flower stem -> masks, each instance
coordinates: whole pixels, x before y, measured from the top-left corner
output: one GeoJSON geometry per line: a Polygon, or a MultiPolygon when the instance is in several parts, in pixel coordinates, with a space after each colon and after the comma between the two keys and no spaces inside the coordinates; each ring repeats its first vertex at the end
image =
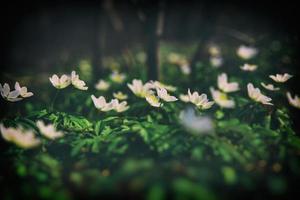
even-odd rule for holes
{"type": "Polygon", "coordinates": [[[57,90],[53,99],[51,103],[50,111],[53,111],[54,107],[54,104],[57,98],[58,94],[60,90],[57,90]]]}

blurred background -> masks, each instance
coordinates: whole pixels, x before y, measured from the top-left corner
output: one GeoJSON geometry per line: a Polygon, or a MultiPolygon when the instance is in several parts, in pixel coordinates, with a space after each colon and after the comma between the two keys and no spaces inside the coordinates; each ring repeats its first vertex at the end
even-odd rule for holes
{"type": "Polygon", "coordinates": [[[256,43],[266,37],[279,38],[283,38],[294,46],[298,45],[297,20],[299,15],[296,3],[280,1],[191,1],[168,0],[162,1],[131,0],[75,1],[52,1],[48,0],[40,1],[27,0],[22,2],[14,1],[5,1],[1,6],[1,24],[2,28],[1,35],[1,66],[5,68],[2,72],[26,74],[48,71],[54,71],[62,66],[67,66],[71,67],[83,59],[90,59],[94,65],[101,65],[103,58],[128,53],[132,47],[147,48],[147,41],[156,22],[156,12],[162,18],[159,25],[161,30],[160,37],[162,41],[171,41],[183,44],[191,42],[196,44],[200,41],[219,40],[231,41],[233,46],[235,45],[256,43]]]}

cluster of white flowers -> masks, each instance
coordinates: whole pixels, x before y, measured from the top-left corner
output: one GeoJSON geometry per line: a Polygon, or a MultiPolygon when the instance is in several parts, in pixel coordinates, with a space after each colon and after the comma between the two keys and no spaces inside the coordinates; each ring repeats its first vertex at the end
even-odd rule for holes
{"type": "MultiPolygon", "coordinates": [[[[3,139],[9,142],[13,143],[22,148],[27,149],[33,148],[41,144],[41,139],[39,139],[36,135],[33,130],[27,130],[20,126],[16,127],[18,128],[10,127],[6,128],[3,124],[0,124],[1,136],[2,134],[3,139]]],[[[51,124],[45,125],[43,121],[37,121],[36,124],[41,134],[42,135],[48,139],[53,140],[61,137],[65,134],[61,131],[57,131],[53,124],[51,124]]]]}
{"type": "Polygon", "coordinates": [[[150,81],[144,84],[141,80],[134,79],[131,84],[127,84],[130,90],[137,96],[143,98],[145,98],[148,103],[152,106],[155,107],[159,107],[163,105],[160,101],[160,99],[161,99],[166,102],[171,102],[179,100],[174,96],[172,96],[167,92],[170,91],[175,91],[176,87],[170,85],[166,85],[158,81],[150,81]]]}
{"type": "Polygon", "coordinates": [[[122,112],[126,111],[129,107],[126,101],[121,102],[120,103],[118,99],[113,99],[109,102],[106,101],[105,97],[101,96],[97,98],[93,95],[91,95],[92,100],[96,108],[101,111],[106,112],[113,110],[115,110],[117,112],[122,112]]]}
{"type": "Polygon", "coordinates": [[[63,74],[60,78],[55,74],[50,77],[49,79],[53,86],[58,89],[63,89],[67,87],[71,84],[76,88],[80,90],[87,90],[88,88],[85,83],[85,82],[79,79],[79,75],[77,75],[75,71],[72,71],[70,75],[63,74]]]}
{"type": "Polygon", "coordinates": [[[33,93],[27,91],[27,87],[21,87],[19,83],[17,81],[15,84],[15,90],[13,90],[11,91],[9,84],[5,83],[3,84],[5,85],[0,84],[0,92],[2,97],[6,100],[12,102],[14,102],[22,100],[23,98],[27,98],[33,96],[33,93]]]}

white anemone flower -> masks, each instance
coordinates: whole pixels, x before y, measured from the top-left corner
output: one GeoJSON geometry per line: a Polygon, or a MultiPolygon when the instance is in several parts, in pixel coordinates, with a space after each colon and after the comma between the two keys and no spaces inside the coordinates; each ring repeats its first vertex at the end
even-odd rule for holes
{"type": "Polygon", "coordinates": [[[290,105],[291,105],[299,109],[300,109],[300,100],[298,96],[299,95],[295,95],[293,99],[290,92],[287,92],[286,94],[290,105]]]}
{"type": "Polygon", "coordinates": [[[104,80],[100,79],[96,85],[95,86],[96,89],[102,91],[107,91],[109,89],[110,85],[110,83],[104,80]]]}
{"type": "Polygon", "coordinates": [[[144,85],[142,81],[137,79],[133,79],[132,84],[130,84],[128,83],[127,85],[132,92],[137,96],[143,98],[149,95],[153,94],[153,91],[150,89],[153,88],[153,84],[149,83],[147,83],[144,85]]]}
{"type": "Polygon", "coordinates": [[[188,107],[188,108],[180,112],[179,118],[182,125],[186,130],[192,134],[197,135],[199,135],[210,134],[214,132],[214,126],[213,122],[211,118],[206,116],[197,116],[195,112],[195,110],[190,107],[188,107]]]}
{"type": "Polygon", "coordinates": [[[248,96],[253,100],[257,102],[259,102],[266,105],[273,105],[273,104],[269,102],[272,100],[271,98],[266,96],[262,94],[259,88],[254,88],[253,84],[252,83],[248,83],[247,88],[248,92],[248,96]]]}
{"type": "Polygon", "coordinates": [[[214,103],[213,101],[209,101],[206,94],[202,93],[204,94],[199,95],[199,93],[195,91],[196,92],[191,93],[190,89],[188,89],[189,102],[193,103],[195,105],[200,109],[205,110],[211,108],[214,103]]]}
{"type": "Polygon", "coordinates": [[[244,65],[240,67],[243,71],[255,71],[257,69],[257,65],[245,63],[244,65]]]}
{"type": "Polygon", "coordinates": [[[118,102],[120,101],[117,99],[113,99],[111,102],[113,109],[114,110],[117,112],[123,112],[129,109],[129,106],[127,105],[127,101],[118,102]]]}
{"type": "Polygon", "coordinates": [[[82,80],[79,79],[79,75],[77,75],[75,71],[72,71],[71,74],[71,82],[74,87],[80,90],[86,90],[89,88],[85,85],[87,84],[82,80]]]}
{"type": "Polygon", "coordinates": [[[179,100],[174,96],[169,95],[166,89],[164,88],[158,88],[156,89],[158,97],[162,99],[167,102],[173,102],[179,100]]]}
{"type": "Polygon", "coordinates": [[[41,143],[40,139],[36,138],[35,135],[32,130],[24,130],[22,127],[14,128],[11,127],[7,128],[2,124],[0,124],[0,127],[2,136],[6,141],[11,142],[22,148],[27,149],[32,148],[37,146],[41,143]]]}
{"type": "Polygon", "coordinates": [[[39,120],[36,123],[37,127],[38,127],[41,134],[47,138],[53,140],[61,137],[65,134],[61,131],[57,131],[54,125],[52,124],[45,125],[45,123],[43,121],[39,120]]]}
{"type": "Polygon", "coordinates": [[[172,92],[176,91],[177,88],[176,87],[171,85],[167,85],[161,82],[157,81],[151,81],[148,83],[152,84],[152,87],[157,89],[161,89],[163,88],[167,90],[168,91],[172,91],[172,92]]]}
{"type": "Polygon", "coordinates": [[[101,96],[97,98],[93,95],[91,95],[92,100],[96,108],[101,111],[105,112],[109,111],[113,109],[113,107],[112,103],[107,103],[105,98],[102,96],[101,96]]]}
{"type": "Polygon", "coordinates": [[[276,87],[272,84],[266,84],[262,82],[261,81],[261,85],[266,89],[272,91],[277,91],[281,89],[278,87],[276,87]]]}
{"type": "Polygon", "coordinates": [[[113,97],[115,97],[115,98],[120,100],[124,100],[128,98],[128,95],[125,94],[120,91],[116,92],[118,93],[113,93],[113,97]]]}
{"type": "Polygon", "coordinates": [[[180,93],[179,98],[180,100],[184,102],[189,102],[189,95],[181,94],[180,93]]]}
{"type": "Polygon", "coordinates": [[[110,78],[113,82],[118,83],[120,84],[124,82],[126,78],[126,75],[124,73],[120,73],[117,71],[113,71],[111,75],[110,74],[110,78]]]}
{"type": "Polygon", "coordinates": [[[293,76],[287,73],[283,73],[285,74],[276,74],[276,76],[274,75],[270,75],[269,77],[276,82],[283,83],[285,82],[292,77],[293,77],[293,76]]]}
{"type": "Polygon", "coordinates": [[[238,91],[239,90],[239,86],[237,82],[233,82],[229,83],[228,80],[227,75],[226,73],[222,73],[222,74],[218,76],[218,88],[224,92],[226,93],[238,91]]]}
{"type": "Polygon", "coordinates": [[[17,81],[15,84],[15,90],[18,90],[20,94],[21,97],[25,98],[33,96],[33,93],[32,92],[28,92],[27,89],[27,87],[23,86],[25,87],[21,87],[19,83],[17,81]]]}
{"type": "Polygon", "coordinates": [[[217,68],[223,65],[223,58],[219,56],[212,56],[214,57],[210,57],[210,63],[212,66],[217,68]]]}
{"type": "Polygon", "coordinates": [[[63,89],[70,85],[71,84],[71,80],[70,76],[65,75],[65,74],[60,77],[60,78],[55,74],[53,75],[51,75],[53,76],[49,78],[50,81],[55,88],[59,89],[63,89]]]}
{"type": "Polygon", "coordinates": [[[250,59],[257,55],[258,51],[257,49],[253,47],[249,47],[244,45],[241,45],[237,50],[237,55],[243,59],[246,60],[250,59]]]}
{"type": "Polygon", "coordinates": [[[161,107],[162,105],[162,103],[160,103],[159,98],[152,94],[150,94],[145,97],[147,102],[152,106],[155,107],[161,107]]]}
{"type": "Polygon", "coordinates": [[[218,90],[215,90],[212,86],[210,89],[213,99],[220,107],[227,108],[233,108],[235,107],[235,103],[234,100],[228,98],[227,94],[218,90]]]}
{"type": "Polygon", "coordinates": [[[0,88],[1,96],[6,100],[12,102],[14,102],[22,100],[23,99],[19,97],[20,93],[20,92],[21,91],[17,90],[10,91],[10,86],[6,83],[4,83],[3,87],[0,83],[0,88]]]}

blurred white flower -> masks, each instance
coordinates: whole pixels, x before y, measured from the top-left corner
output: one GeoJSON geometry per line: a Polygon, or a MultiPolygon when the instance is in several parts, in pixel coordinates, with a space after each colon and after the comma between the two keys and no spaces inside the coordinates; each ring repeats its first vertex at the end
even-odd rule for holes
{"type": "Polygon", "coordinates": [[[286,94],[290,105],[291,105],[299,109],[300,109],[300,100],[298,96],[299,95],[295,95],[293,99],[290,92],[287,92],[286,94]]]}
{"type": "Polygon", "coordinates": [[[220,47],[214,44],[213,44],[209,46],[208,49],[209,54],[213,57],[219,57],[221,55],[221,51],[220,47]]]}
{"type": "Polygon", "coordinates": [[[186,75],[189,75],[191,73],[191,69],[189,64],[187,63],[183,63],[185,64],[181,64],[180,67],[182,73],[186,75]]]}
{"type": "Polygon", "coordinates": [[[226,93],[238,91],[239,90],[239,86],[237,82],[233,82],[229,83],[228,80],[227,75],[226,73],[222,73],[222,74],[218,76],[218,88],[224,92],[226,93]]]}
{"type": "Polygon", "coordinates": [[[101,79],[100,79],[96,85],[95,86],[96,89],[102,91],[107,91],[109,89],[110,85],[110,83],[101,79]]]}
{"type": "Polygon", "coordinates": [[[110,74],[110,78],[113,82],[118,83],[119,83],[119,84],[124,82],[126,78],[126,75],[122,73],[120,73],[117,71],[113,71],[111,75],[110,74]]]}
{"type": "Polygon", "coordinates": [[[272,84],[266,84],[262,82],[261,81],[261,85],[266,89],[272,91],[276,91],[280,89],[279,87],[274,87],[274,85],[272,84]]]}
{"type": "Polygon", "coordinates": [[[293,76],[287,73],[283,73],[285,74],[276,74],[276,76],[274,75],[270,75],[269,77],[276,82],[284,83],[285,82],[292,77],[293,77],[293,76]]]}
{"type": "Polygon", "coordinates": [[[28,92],[27,89],[27,87],[20,87],[19,83],[17,81],[15,84],[15,90],[19,91],[21,97],[26,98],[34,95],[33,94],[32,92],[28,92]]]}
{"type": "Polygon", "coordinates": [[[0,124],[0,127],[2,136],[6,141],[11,142],[22,148],[27,149],[32,148],[38,146],[41,142],[39,139],[35,137],[35,135],[32,130],[24,130],[22,127],[14,128],[11,127],[7,128],[2,124],[0,124]]]}
{"type": "Polygon", "coordinates": [[[240,67],[243,71],[255,71],[257,69],[257,65],[256,65],[245,63],[244,65],[240,67]]]}
{"type": "Polygon", "coordinates": [[[150,105],[154,107],[158,107],[162,106],[162,105],[159,100],[159,98],[152,94],[150,94],[146,96],[146,100],[150,105]]]}
{"type": "Polygon", "coordinates": [[[120,91],[116,92],[118,93],[113,93],[113,97],[114,97],[120,100],[124,100],[128,98],[128,95],[125,94],[120,91]]]}
{"type": "Polygon", "coordinates": [[[253,58],[258,52],[258,50],[256,48],[252,47],[248,47],[244,45],[241,45],[237,50],[237,55],[243,59],[247,60],[253,58]]]}
{"type": "Polygon", "coordinates": [[[101,111],[105,112],[109,111],[113,109],[113,105],[111,103],[107,103],[105,98],[102,96],[101,96],[97,98],[93,95],[91,95],[92,100],[96,108],[101,111]]]}
{"type": "Polygon", "coordinates": [[[179,97],[180,100],[184,102],[189,102],[189,95],[180,94],[179,97]]]}
{"type": "Polygon", "coordinates": [[[10,91],[10,86],[6,83],[4,83],[3,87],[0,83],[0,88],[1,96],[6,100],[12,102],[14,102],[22,100],[23,99],[19,97],[20,93],[20,92],[21,91],[17,90],[10,91]]]}
{"type": "Polygon", "coordinates": [[[199,95],[199,93],[195,91],[196,92],[191,93],[190,89],[188,89],[188,93],[189,101],[190,102],[196,105],[199,109],[203,109],[203,110],[211,108],[214,103],[213,101],[209,101],[206,94],[202,93],[204,94],[199,95]]]}
{"type": "Polygon", "coordinates": [[[174,96],[169,95],[166,89],[164,88],[156,88],[157,93],[158,97],[162,99],[167,102],[173,102],[179,100],[174,96]]]}
{"type": "Polygon", "coordinates": [[[248,96],[253,100],[257,102],[259,102],[263,104],[270,105],[274,105],[271,103],[270,102],[272,99],[262,94],[259,88],[254,88],[253,84],[252,83],[248,83],[247,88],[248,92],[248,96]]]}
{"type": "Polygon", "coordinates": [[[147,83],[144,85],[141,80],[135,79],[133,79],[132,84],[130,84],[128,83],[127,85],[132,92],[137,96],[143,98],[153,93],[153,91],[151,91],[151,88],[153,88],[153,84],[149,83],[147,83]]]}
{"type": "Polygon", "coordinates": [[[209,134],[214,132],[214,126],[213,122],[211,118],[206,116],[197,116],[194,109],[193,109],[189,107],[188,108],[182,111],[181,112],[179,116],[180,121],[184,128],[185,128],[191,133],[196,135],[209,134]]]}
{"type": "Polygon", "coordinates": [[[79,75],[77,75],[75,71],[72,71],[71,74],[71,82],[74,87],[80,90],[86,90],[89,88],[87,87],[85,82],[79,79],[79,75]]]}
{"type": "Polygon", "coordinates": [[[210,57],[210,64],[214,67],[219,67],[223,65],[223,58],[219,56],[212,56],[214,57],[210,57]]]}
{"type": "Polygon", "coordinates": [[[60,77],[62,78],[60,78],[55,74],[53,75],[51,75],[53,76],[49,78],[50,81],[54,87],[58,89],[62,89],[65,88],[71,84],[71,78],[69,76],[65,75],[65,74],[60,77]]]}
{"type": "Polygon", "coordinates": [[[226,93],[224,93],[218,90],[215,90],[212,86],[210,89],[213,99],[220,107],[227,108],[234,108],[235,106],[235,104],[234,100],[229,99],[226,93]]]}
{"type": "Polygon", "coordinates": [[[61,131],[57,131],[53,124],[51,124],[45,125],[43,121],[39,120],[36,122],[37,128],[38,126],[40,133],[41,131],[41,134],[47,138],[53,140],[61,137],[65,134],[61,131]]]}
{"type": "Polygon", "coordinates": [[[172,92],[176,91],[177,88],[171,85],[167,85],[162,83],[158,81],[151,81],[148,83],[152,84],[152,87],[158,89],[156,88],[160,89],[163,88],[169,91],[173,91],[172,92]]]}
{"type": "Polygon", "coordinates": [[[129,106],[128,106],[126,101],[119,102],[119,101],[118,99],[115,99],[111,100],[110,104],[112,104],[113,111],[114,110],[117,112],[123,112],[129,109],[129,106]]]}

